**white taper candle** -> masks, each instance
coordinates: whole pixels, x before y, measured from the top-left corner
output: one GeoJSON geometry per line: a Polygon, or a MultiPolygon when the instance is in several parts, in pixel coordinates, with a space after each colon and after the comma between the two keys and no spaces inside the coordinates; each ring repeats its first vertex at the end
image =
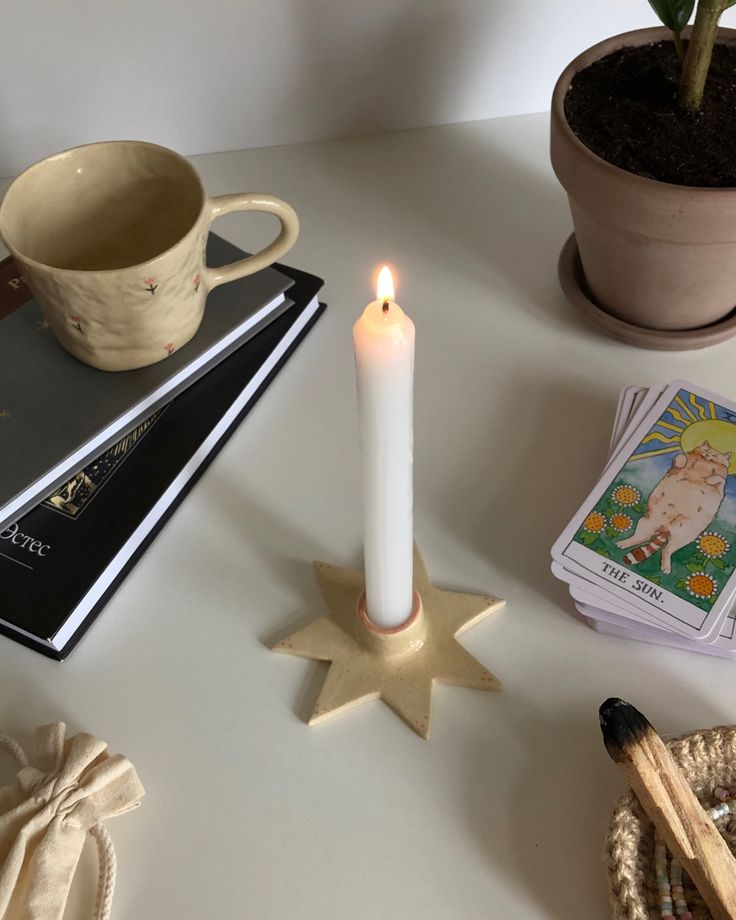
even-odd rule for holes
{"type": "Polygon", "coordinates": [[[366,584],[366,610],[371,621],[380,627],[391,628],[403,624],[411,615],[413,594],[413,383],[415,331],[413,323],[394,301],[393,283],[389,269],[385,266],[379,275],[377,299],[367,306],[353,327],[357,382],[362,464],[364,531],[364,564],[366,584]]]}

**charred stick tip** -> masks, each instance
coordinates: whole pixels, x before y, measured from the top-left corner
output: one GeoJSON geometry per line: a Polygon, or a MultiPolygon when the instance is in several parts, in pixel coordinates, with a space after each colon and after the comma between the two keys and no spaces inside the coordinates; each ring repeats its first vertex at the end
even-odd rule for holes
{"type": "Polygon", "coordinates": [[[620,760],[627,750],[638,744],[653,729],[647,718],[629,703],[618,698],[609,698],[601,706],[599,710],[599,719],[604,742],[610,756],[616,761],[620,760]]]}

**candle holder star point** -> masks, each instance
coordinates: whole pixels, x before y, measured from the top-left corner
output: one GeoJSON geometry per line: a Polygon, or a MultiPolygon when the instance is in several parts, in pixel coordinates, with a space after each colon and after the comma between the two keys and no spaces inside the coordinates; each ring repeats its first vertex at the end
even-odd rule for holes
{"type": "Polygon", "coordinates": [[[420,553],[414,546],[414,601],[411,615],[405,624],[393,629],[383,629],[372,624],[365,611],[363,574],[317,561],[314,568],[330,612],[273,645],[273,651],[316,660],[329,661],[330,667],[308,722],[315,725],[368,701],[381,699],[415,731],[425,739],[430,736],[432,691],[437,682],[485,690],[500,690],[501,682],[457,641],[457,636],[505,605],[505,601],[492,596],[442,590],[432,585],[420,553]]]}

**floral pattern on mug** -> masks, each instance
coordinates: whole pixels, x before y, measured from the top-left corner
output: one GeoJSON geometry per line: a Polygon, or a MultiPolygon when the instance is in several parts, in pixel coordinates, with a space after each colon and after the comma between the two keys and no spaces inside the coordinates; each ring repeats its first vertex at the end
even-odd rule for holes
{"type": "Polygon", "coordinates": [[[198,292],[200,286],[201,280],[201,275],[202,274],[198,273],[194,276],[193,280],[194,292],[198,292]]]}
{"type": "Polygon", "coordinates": [[[175,349],[176,348],[175,344],[170,342],[171,343],[168,343],[163,346],[164,350],[166,350],[168,355],[170,356],[175,349]]]}
{"type": "Polygon", "coordinates": [[[73,327],[77,329],[80,334],[84,334],[80,318],[74,315],[70,315],[69,320],[73,327]]]}
{"type": "Polygon", "coordinates": [[[154,277],[150,277],[143,280],[143,284],[147,287],[144,288],[149,291],[153,296],[158,286],[154,277]]]}

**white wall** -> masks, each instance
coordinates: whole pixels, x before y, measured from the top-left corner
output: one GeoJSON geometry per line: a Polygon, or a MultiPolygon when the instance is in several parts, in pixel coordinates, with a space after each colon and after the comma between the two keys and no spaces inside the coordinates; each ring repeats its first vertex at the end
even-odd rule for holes
{"type": "MultiPolygon", "coordinates": [[[[287,143],[387,129],[479,119],[546,109],[554,79],[566,62],[580,50],[607,35],[656,22],[647,0],[3,0],[0,60],[0,176],[12,175],[39,157],[74,144],[118,137],[145,138],[169,145],[186,154],[287,143]]],[[[724,16],[724,24],[736,25],[736,9],[724,16]]]]}

